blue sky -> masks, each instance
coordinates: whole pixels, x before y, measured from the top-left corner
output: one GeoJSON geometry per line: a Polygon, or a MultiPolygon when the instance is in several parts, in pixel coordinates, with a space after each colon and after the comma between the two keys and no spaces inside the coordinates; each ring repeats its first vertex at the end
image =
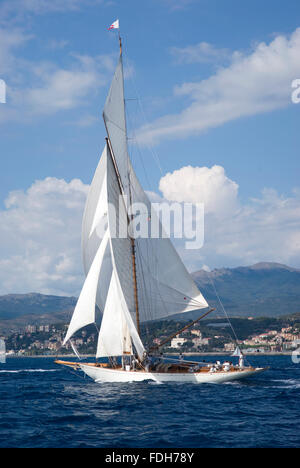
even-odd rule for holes
{"type": "MultiPolygon", "coordinates": [[[[68,253],[61,251],[56,260],[52,244],[47,242],[44,231],[37,236],[33,194],[38,185],[44,195],[39,220],[46,223],[50,200],[56,197],[81,196],[75,225],[66,229],[77,230],[86,193],[103,146],[105,134],[101,113],[118,54],[117,34],[106,30],[113,21],[119,17],[125,52],[126,95],[128,99],[127,106],[130,135],[138,140],[130,145],[137,172],[145,188],[170,199],[185,201],[197,201],[187,188],[188,182],[178,185],[175,172],[187,166],[207,168],[208,180],[194,170],[190,177],[200,177],[199,184],[204,187],[213,177],[214,186],[233,211],[227,220],[226,229],[215,234],[212,227],[222,219],[215,196],[208,188],[203,197],[212,210],[207,217],[207,245],[194,262],[191,253],[182,253],[191,271],[207,264],[211,267],[232,266],[270,260],[300,266],[299,213],[299,124],[300,106],[291,102],[291,81],[300,77],[300,23],[300,3],[296,0],[271,0],[244,2],[236,0],[148,0],[144,2],[133,0],[0,0],[0,77],[7,83],[7,104],[0,104],[0,150],[1,164],[0,205],[2,221],[6,227],[1,233],[0,266],[16,278],[6,277],[2,292],[15,292],[17,286],[23,291],[38,289],[44,292],[75,293],[82,279],[78,236],[74,234],[73,247],[68,253]],[[59,271],[75,278],[71,286],[58,291],[59,271]],[[48,272],[44,280],[28,280],[28,269],[48,272]],[[35,263],[41,248],[45,251],[44,270],[35,263]],[[168,185],[160,185],[167,172],[173,174],[168,185]],[[49,193],[45,188],[50,177],[53,185],[49,193]],[[214,165],[223,168],[222,174],[213,170],[214,165]],[[17,235],[17,218],[23,227],[17,235]],[[70,185],[75,178],[81,182],[75,187],[70,185]],[[61,181],[59,188],[55,193],[55,181],[61,181]],[[155,161],[156,156],[160,160],[161,172],[155,161]],[[174,193],[174,183],[182,192],[174,193]],[[266,249],[270,236],[274,242],[266,249]],[[248,232],[248,244],[243,240],[248,232]],[[21,272],[16,274],[16,263],[21,272]]],[[[54,218],[65,214],[61,204],[54,218]]]]}

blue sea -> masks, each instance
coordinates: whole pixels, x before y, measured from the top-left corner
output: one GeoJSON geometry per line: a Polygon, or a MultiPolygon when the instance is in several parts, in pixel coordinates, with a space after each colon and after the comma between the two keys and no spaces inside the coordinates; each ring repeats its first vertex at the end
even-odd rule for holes
{"type": "Polygon", "coordinates": [[[270,366],[270,370],[245,381],[223,384],[157,384],[148,382],[121,384],[97,384],[82,374],[56,365],[52,358],[10,358],[5,365],[0,365],[0,448],[70,448],[74,447],[99,448],[195,448],[258,447],[300,447],[300,364],[294,364],[290,356],[255,356],[247,358],[254,366],[270,366]]]}

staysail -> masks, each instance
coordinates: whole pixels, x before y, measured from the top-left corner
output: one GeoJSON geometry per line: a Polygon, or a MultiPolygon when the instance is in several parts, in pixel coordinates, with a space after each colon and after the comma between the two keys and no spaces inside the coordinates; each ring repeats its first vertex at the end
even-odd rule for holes
{"type": "MultiPolygon", "coordinates": [[[[142,204],[144,215],[149,222],[157,216],[151,209],[151,203],[141,186],[133,169],[128,155],[126,125],[123,68],[121,53],[105,105],[103,115],[108,137],[107,142],[90,187],[83,218],[82,233],[82,254],[86,278],[67,333],[64,343],[68,341],[79,328],[95,321],[95,309],[97,305],[103,315],[98,341],[97,356],[114,356],[132,353],[132,344],[141,359],[145,351],[139,335],[139,322],[162,318],[178,313],[187,312],[208,307],[207,303],[187,271],[169,238],[163,236],[152,238],[150,231],[146,237],[134,237],[130,223],[135,220],[132,211],[132,204],[142,204]]],[[[158,217],[159,232],[163,232],[158,217]]]]}
{"type": "Polygon", "coordinates": [[[63,344],[65,344],[71,337],[77,331],[85,326],[95,322],[95,312],[97,289],[102,263],[108,242],[108,231],[107,231],[99,247],[87,276],[76,305],[68,331],[63,344]]]}
{"type": "Polygon", "coordinates": [[[231,356],[235,357],[239,357],[243,356],[243,354],[239,347],[237,346],[234,351],[231,355],[231,356]]]}
{"type": "MultiPolygon", "coordinates": [[[[87,275],[102,241],[107,229],[107,213],[108,209],[107,202],[107,184],[106,180],[107,168],[107,146],[106,144],[89,190],[84,212],[82,224],[82,256],[85,275],[87,275]]],[[[98,280],[96,299],[96,304],[103,313],[104,309],[112,272],[112,266],[109,243],[104,253],[98,280]]]]}

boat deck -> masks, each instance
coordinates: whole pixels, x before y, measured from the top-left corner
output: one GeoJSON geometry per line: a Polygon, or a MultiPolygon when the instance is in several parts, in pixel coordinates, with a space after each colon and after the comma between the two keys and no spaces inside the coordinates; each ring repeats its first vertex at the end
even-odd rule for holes
{"type": "MultiPolygon", "coordinates": [[[[211,372],[211,366],[203,366],[195,370],[195,366],[187,363],[173,364],[162,363],[154,366],[149,366],[149,370],[139,366],[135,369],[130,369],[130,370],[138,373],[143,372],[170,373],[207,373],[211,372]]],[[[102,368],[121,371],[127,372],[121,365],[112,367],[109,363],[84,363],[84,365],[96,368],[102,368]]],[[[54,362],[57,364],[64,365],[70,367],[74,369],[80,369],[82,363],[57,360],[54,362]]],[[[231,366],[227,372],[241,372],[242,369],[237,366],[231,366]]],[[[224,373],[224,369],[220,368],[219,370],[215,370],[214,373],[224,373]]],[[[255,369],[252,367],[245,367],[244,370],[250,371],[255,369]]]]}

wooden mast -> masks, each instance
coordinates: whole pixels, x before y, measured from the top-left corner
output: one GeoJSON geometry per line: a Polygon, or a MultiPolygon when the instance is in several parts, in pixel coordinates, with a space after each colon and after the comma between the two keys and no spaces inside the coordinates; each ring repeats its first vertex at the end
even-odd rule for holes
{"type": "MultiPolygon", "coordinates": [[[[137,331],[140,336],[140,331],[139,308],[138,302],[137,281],[136,271],[135,248],[135,242],[134,238],[130,236],[131,248],[132,261],[133,271],[133,279],[134,295],[135,305],[136,319],[137,331]]],[[[118,168],[116,162],[112,147],[109,137],[106,137],[106,141],[116,174],[119,187],[121,193],[124,197],[124,191],[121,179],[118,168]]],[[[127,212],[127,217],[128,225],[133,218],[132,214],[130,219],[127,212]]],[[[131,190],[130,191],[130,204],[132,203],[131,190]]]]}
{"type": "MultiPolygon", "coordinates": [[[[136,263],[136,259],[135,240],[134,238],[130,236],[132,252],[133,279],[134,291],[135,308],[136,314],[136,322],[138,335],[140,336],[140,322],[139,313],[138,290],[137,286],[136,263]]],[[[132,196],[130,180],[130,175],[128,172],[129,192],[130,202],[130,206],[132,206],[132,196]]],[[[122,40],[120,34],[120,30],[119,32],[119,37],[120,55],[122,61],[122,59],[122,40]]],[[[127,133],[126,112],[125,114],[125,129],[126,139],[127,137],[127,133]]],[[[131,218],[130,221],[134,220],[133,219],[133,214],[131,214],[131,218]]],[[[123,80],[123,90],[124,88],[124,78],[123,80]]],[[[125,97],[124,99],[124,109],[125,107],[125,97]]],[[[123,62],[122,62],[122,66],[123,66],[123,62]]]]}
{"type": "MultiPolygon", "coordinates": [[[[136,268],[135,245],[135,239],[130,236],[131,248],[132,261],[133,275],[133,284],[134,292],[135,310],[137,331],[140,336],[140,326],[139,309],[138,294],[137,281],[136,268]]],[[[118,182],[121,194],[125,195],[124,189],[114,154],[111,142],[109,136],[106,139],[112,159],[118,182]]],[[[130,206],[132,205],[132,197],[130,181],[130,174],[128,174],[130,206]]],[[[121,37],[119,31],[119,36],[120,56],[122,62],[122,42],[121,37]]],[[[133,219],[133,214],[129,217],[127,210],[126,209],[127,214],[128,226],[133,219]]],[[[126,119],[126,114],[125,116],[125,132],[127,136],[126,119]]],[[[104,118],[105,128],[106,126],[107,135],[109,135],[106,124],[104,118]]],[[[125,105],[125,99],[124,101],[124,107],[125,105]]],[[[124,82],[123,85],[124,88],[124,82]]]]}

